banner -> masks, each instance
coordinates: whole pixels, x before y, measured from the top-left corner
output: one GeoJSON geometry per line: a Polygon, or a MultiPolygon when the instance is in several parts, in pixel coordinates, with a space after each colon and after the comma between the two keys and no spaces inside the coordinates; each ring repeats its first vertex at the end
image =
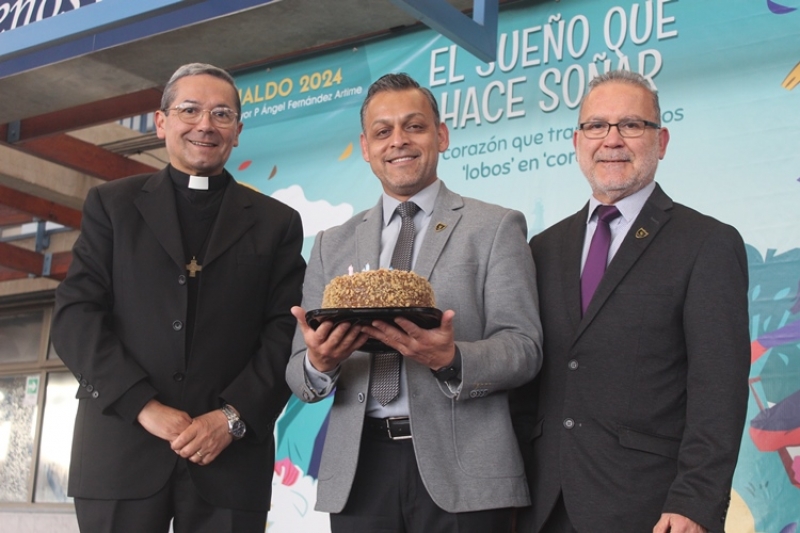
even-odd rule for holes
{"type": "MultiPolygon", "coordinates": [[[[450,147],[439,159],[439,177],[458,193],[523,211],[532,236],[581,208],[591,194],[575,158],[572,141],[580,101],[592,76],[614,69],[638,71],[659,90],[663,125],[671,132],[671,142],[656,179],[673,199],[737,227],[747,243],[750,267],[751,331],[753,346],[750,407],[733,489],[727,532],[784,532],[797,531],[800,505],[800,214],[800,125],[800,0],[769,1],[721,0],[688,1],[650,0],[641,2],[576,0],[567,2],[511,7],[500,12],[498,58],[494,64],[482,63],[435,32],[422,29],[297,61],[252,71],[236,77],[243,103],[244,134],[228,165],[236,178],[298,209],[304,219],[306,257],[317,232],[340,223],[377,203],[382,187],[360,155],[360,107],[370,83],[387,72],[407,72],[435,93],[451,137],[450,147]]],[[[311,406],[292,398],[277,426],[278,454],[268,532],[328,532],[327,516],[313,511],[319,457],[330,399],[311,406]]]]}

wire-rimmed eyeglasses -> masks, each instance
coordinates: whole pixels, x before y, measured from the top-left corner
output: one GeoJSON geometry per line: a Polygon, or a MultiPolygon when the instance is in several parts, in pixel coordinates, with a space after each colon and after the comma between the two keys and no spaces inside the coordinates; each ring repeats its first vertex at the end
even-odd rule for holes
{"type": "Polygon", "coordinates": [[[596,121],[586,122],[579,124],[579,128],[588,139],[598,139],[605,138],[608,134],[612,126],[616,126],[620,135],[625,138],[633,138],[642,136],[646,128],[660,129],[661,126],[653,122],[645,120],[627,120],[617,123],[610,123],[602,121],[596,121]]]}
{"type": "Polygon", "coordinates": [[[174,111],[177,117],[186,124],[195,125],[201,122],[203,115],[207,113],[212,124],[217,127],[226,128],[232,127],[237,122],[238,113],[226,107],[218,107],[211,109],[203,109],[198,106],[188,105],[181,105],[161,110],[168,114],[169,111],[174,111]]]}

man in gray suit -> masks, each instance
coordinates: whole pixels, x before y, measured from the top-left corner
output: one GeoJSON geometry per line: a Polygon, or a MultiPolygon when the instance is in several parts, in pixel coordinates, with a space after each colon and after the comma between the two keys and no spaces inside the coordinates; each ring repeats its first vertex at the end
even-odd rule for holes
{"type": "Polygon", "coordinates": [[[722,531],[747,408],[749,360],[748,275],[744,245],[736,229],[672,201],[654,181],[658,161],[665,155],[670,133],[660,125],[659,99],[646,80],[633,72],[613,71],[594,79],[582,104],[574,141],[578,161],[594,195],[580,211],[531,239],[541,303],[545,361],[537,380],[513,393],[514,412],[534,504],[519,515],[519,533],[613,532],[618,533],[694,533],[722,531]],[[597,244],[605,239],[601,257],[597,244]]]}
{"type": "Polygon", "coordinates": [[[425,533],[503,533],[511,530],[511,508],[527,505],[529,497],[520,454],[510,422],[507,391],[532,379],[541,365],[541,336],[533,262],[526,244],[526,223],[521,213],[460,196],[448,190],[437,177],[438,154],[448,148],[449,136],[433,95],[405,74],[389,74],[372,84],[362,108],[361,153],[383,185],[384,194],[374,207],[317,236],[304,283],[303,307],[292,308],[299,325],[286,378],[295,394],[305,402],[317,402],[335,392],[319,473],[317,510],[331,512],[332,533],[410,532],[425,533]],[[393,325],[378,321],[365,325],[324,322],[314,331],[306,324],[305,310],[320,308],[324,286],[334,277],[368,268],[389,267],[402,224],[394,209],[402,202],[413,202],[419,209],[413,217],[415,237],[412,254],[413,271],[431,281],[439,308],[445,309],[440,326],[426,331],[405,318],[396,318],[393,325]],[[359,350],[368,338],[378,339],[403,355],[399,395],[384,405],[369,391],[374,355],[359,350]]]}

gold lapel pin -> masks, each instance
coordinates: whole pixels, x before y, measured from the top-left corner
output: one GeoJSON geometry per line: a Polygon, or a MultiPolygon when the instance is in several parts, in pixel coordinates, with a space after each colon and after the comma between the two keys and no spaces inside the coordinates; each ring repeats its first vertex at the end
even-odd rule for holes
{"type": "Polygon", "coordinates": [[[436,224],[435,229],[436,232],[439,232],[445,229],[448,226],[445,224],[440,222],[436,224]]]}
{"type": "Polygon", "coordinates": [[[641,239],[646,238],[649,234],[644,228],[640,228],[636,231],[635,236],[637,239],[641,239]]]}

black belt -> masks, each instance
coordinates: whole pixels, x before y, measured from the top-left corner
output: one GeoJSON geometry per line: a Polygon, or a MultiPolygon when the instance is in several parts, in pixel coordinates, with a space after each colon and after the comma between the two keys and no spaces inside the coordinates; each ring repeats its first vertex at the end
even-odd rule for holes
{"type": "Polygon", "coordinates": [[[400,417],[378,418],[366,417],[364,423],[364,431],[372,435],[378,436],[392,440],[403,440],[412,438],[410,421],[409,417],[400,417]]]}

